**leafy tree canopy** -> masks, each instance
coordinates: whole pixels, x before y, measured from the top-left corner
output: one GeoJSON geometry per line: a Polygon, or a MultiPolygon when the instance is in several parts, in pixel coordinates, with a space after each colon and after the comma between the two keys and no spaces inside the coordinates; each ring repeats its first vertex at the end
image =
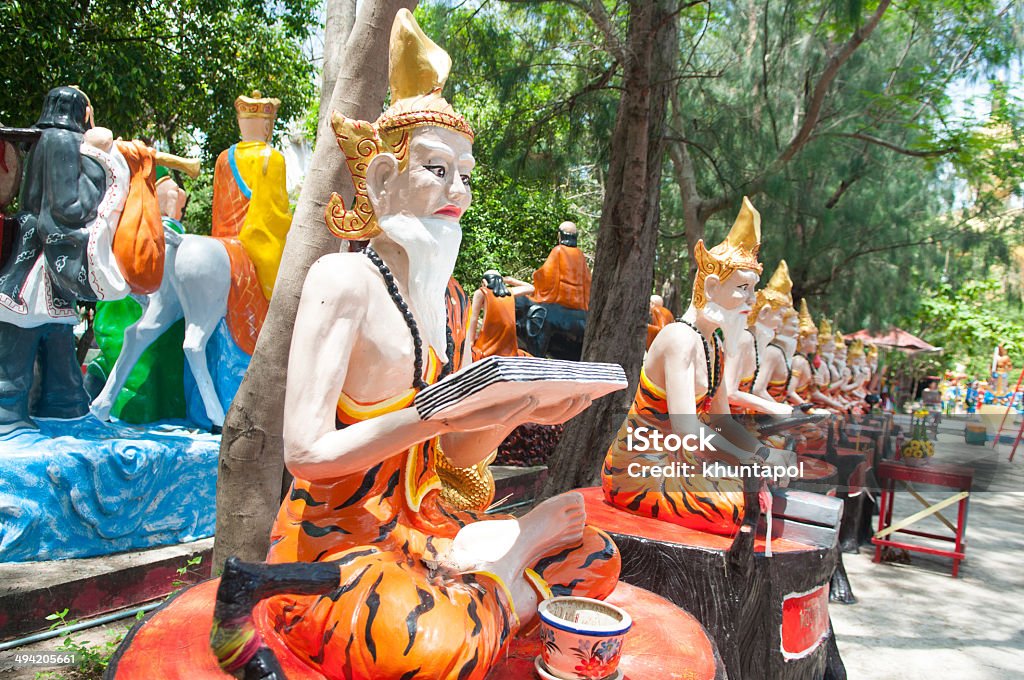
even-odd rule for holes
{"type": "Polygon", "coordinates": [[[315,95],[314,68],[302,48],[317,24],[317,0],[166,0],[162,2],[128,2],[124,0],[72,0],[65,2],[10,0],[0,4],[0,32],[4,37],[4,57],[0,62],[0,121],[7,125],[28,126],[37,120],[44,94],[54,86],[76,84],[92,98],[98,124],[112,129],[116,135],[163,142],[170,151],[179,151],[200,140],[208,158],[238,139],[232,103],[237,95],[256,89],[283,100],[278,120],[285,121],[302,116],[315,95]]]}

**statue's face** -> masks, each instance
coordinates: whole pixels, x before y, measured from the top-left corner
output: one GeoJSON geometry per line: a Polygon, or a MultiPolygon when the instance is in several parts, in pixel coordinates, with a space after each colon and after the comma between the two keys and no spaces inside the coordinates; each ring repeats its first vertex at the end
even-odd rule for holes
{"type": "Polygon", "coordinates": [[[814,353],[818,347],[818,334],[814,332],[804,336],[800,340],[800,350],[805,353],[814,353]]]}
{"type": "Polygon", "coordinates": [[[862,368],[866,366],[865,357],[861,356],[854,359],[850,362],[852,367],[858,368],[862,368]]]}
{"type": "Polygon", "coordinates": [[[409,161],[406,170],[401,173],[392,154],[382,154],[374,158],[367,174],[368,194],[379,220],[399,213],[423,219],[443,219],[457,223],[471,204],[470,178],[475,162],[472,152],[472,142],[462,134],[442,128],[432,127],[413,128],[409,145],[409,161]]]}
{"type": "Polygon", "coordinates": [[[714,275],[709,275],[705,280],[705,294],[709,303],[713,303],[722,309],[745,317],[750,311],[755,300],[755,288],[760,277],[756,271],[745,269],[735,271],[723,280],[714,275]]]}
{"type": "Polygon", "coordinates": [[[253,117],[238,117],[238,124],[242,141],[269,141],[275,120],[271,118],[253,117]]]}
{"type": "Polygon", "coordinates": [[[873,357],[867,361],[867,366],[873,371],[877,369],[878,360],[877,357],[873,357]]]}
{"type": "Polygon", "coordinates": [[[776,331],[782,326],[782,318],[783,308],[775,309],[769,304],[765,304],[758,312],[758,322],[770,329],[776,331]]]}
{"type": "Polygon", "coordinates": [[[187,194],[171,179],[167,179],[159,183],[156,188],[156,194],[161,213],[164,216],[180,221],[182,216],[187,199],[187,194]]]}
{"type": "Polygon", "coordinates": [[[836,346],[835,351],[835,356],[837,360],[841,361],[845,361],[847,354],[847,349],[843,346],[836,346]]]}
{"type": "Polygon", "coordinates": [[[835,352],[835,345],[834,341],[826,337],[826,339],[821,341],[819,347],[821,354],[831,355],[835,352]]]}
{"type": "MultiPolygon", "coordinates": [[[[778,335],[790,338],[794,338],[798,335],[799,323],[799,317],[795,314],[791,314],[785,316],[777,332],[778,335]]],[[[787,309],[792,310],[792,308],[784,308],[781,312],[785,312],[787,309]]]]}

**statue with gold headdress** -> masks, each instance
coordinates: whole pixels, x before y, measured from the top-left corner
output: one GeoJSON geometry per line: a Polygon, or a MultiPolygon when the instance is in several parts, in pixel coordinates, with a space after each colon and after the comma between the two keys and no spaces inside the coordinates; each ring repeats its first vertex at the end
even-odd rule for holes
{"type": "Polygon", "coordinates": [[[793,308],[790,293],[792,282],[789,277],[787,263],[782,260],[766,286],[757,291],[754,303],[748,315],[746,331],[738,334],[734,350],[727,353],[725,379],[729,389],[730,403],[734,413],[762,413],[787,416],[793,412],[789,405],[776,401],[767,391],[767,383],[759,379],[762,373],[775,372],[780,357],[778,351],[769,351],[769,345],[782,325],[784,310],[793,308]],[[772,358],[765,365],[769,353],[772,358]]]}
{"type": "Polygon", "coordinates": [[[441,95],[452,60],[421,31],[410,12],[402,9],[393,24],[390,53],[391,104],[374,123],[331,115],[335,137],[346,157],[357,190],[351,206],[335,195],[325,210],[326,226],[342,239],[370,241],[364,251],[330,254],[313,263],[306,277],[296,317],[285,392],[284,455],[294,479],[273,526],[267,565],[228,560],[221,581],[186,594],[140,629],[109,674],[113,678],[168,677],[154,669],[161,661],[135,644],[159,644],[169,627],[196,628],[187,618],[190,597],[214,613],[209,646],[192,677],[214,677],[218,665],[235,677],[418,678],[482,680],[518,631],[533,622],[539,601],[554,592],[604,598],[616,587],[620,558],[608,535],[585,527],[582,497],[570,493],[547,500],[519,519],[483,515],[494,495],[470,499],[472,507],[456,508],[442,498],[445,474],[483,464],[509,432],[523,422],[559,424],[589,406],[589,398],[575,396],[542,406],[534,395],[482,394],[475,408],[445,417],[422,419],[413,401],[421,390],[447,376],[458,365],[461,346],[454,339],[445,296],[461,240],[460,216],[470,207],[473,130],[441,95]]]}
{"type": "MultiPolygon", "coordinates": [[[[789,403],[788,393],[792,375],[792,362],[796,349],[799,319],[791,295],[792,283],[786,261],[781,260],[767,288],[776,291],[773,296],[777,301],[780,322],[773,336],[759,355],[760,362],[753,388],[755,394],[766,395],[778,403],[789,403]]],[[[759,292],[755,306],[764,299],[766,305],[772,305],[767,292],[759,292]]],[[[760,313],[752,313],[752,319],[756,325],[760,313]]]]}
{"type": "Polygon", "coordinates": [[[731,417],[729,388],[724,379],[729,350],[746,331],[748,315],[756,299],[754,291],[763,266],[757,260],[761,237],[760,216],[745,197],[738,217],[724,241],[708,251],[700,240],[693,255],[698,263],[691,304],[679,322],[668,325],[657,336],[646,355],[634,401],[606,455],[601,480],[607,502],[618,508],[707,532],[732,536],[743,513],[743,485],[741,479],[696,475],[665,478],[642,474],[643,469],[678,462],[701,469],[701,459],[708,457],[741,464],[757,464],[768,460],[774,465],[788,465],[796,461],[793,452],[767,447],[731,417]],[[696,435],[703,441],[713,442],[703,452],[639,447],[634,445],[637,432],[675,436],[696,435]]]}
{"type": "Polygon", "coordinates": [[[811,403],[824,406],[838,411],[842,410],[843,406],[821,391],[829,385],[831,375],[827,366],[819,352],[819,336],[832,343],[830,322],[823,319],[820,328],[815,325],[809,311],[806,299],[802,299],[798,320],[797,351],[792,361],[792,375],[789,387],[789,397],[792,403],[798,404],[811,403]]]}

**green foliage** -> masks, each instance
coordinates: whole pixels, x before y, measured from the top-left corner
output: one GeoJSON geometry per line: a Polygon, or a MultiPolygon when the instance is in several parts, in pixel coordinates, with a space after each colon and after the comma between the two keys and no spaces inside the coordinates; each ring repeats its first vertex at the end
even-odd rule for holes
{"type": "Polygon", "coordinates": [[[207,170],[194,179],[186,178],[184,182],[184,187],[188,195],[188,200],[182,218],[182,223],[187,233],[209,235],[212,229],[213,171],[207,170]]]}
{"type": "Polygon", "coordinates": [[[965,365],[967,374],[982,379],[988,379],[993,351],[1001,343],[1018,366],[1024,355],[1024,311],[1019,299],[1015,303],[1007,300],[1005,289],[1000,281],[988,279],[977,281],[969,281],[958,287],[944,283],[921,299],[917,311],[906,320],[906,328],[933,344],[944,348],[943,356],[932,358],[932,362],[941,369],[951,369],[958,364],[965,365]]]}
{"type": "MultiPolygon", "coordinates": [[[[119,627],[108,632],[108,638],[101,643],[89,643],[81,640],[73,633],[65,636],[56,653],[74,655],[75,664],[58,672],[39,672],[35,674],[35,680],[101,680],[106,669],[114,653],[128,631],[127,627],[119,627]]],[[[77,620],[67,620],[68,608],[46,615],[46,620],[55,622],[50,626],[50,630],[74,624],[77,620]]]]}
{"type": "Polygon", "coordinates": [[[474,172],[472,180],[473,201],[469,211],[462,217],[463,240],[454,275],[469,293],[479,286],[483,272],[494,268],[503,274],[529,280],[534,269],[541,264],[557,241],[557,226],[563,221],[577,219],[576,210],[559,188],[539,181],[529,181],[514,179],[498,170],[481,167],[474,172]]]}
{"type": "Polygon", "coordinates": [[[37,120],[43,98],[51,87],[75,83],[91,97],[97,124],[113,129],[115,135],[162,142],[169,151],[180,151],[199,139],[208,158],[238,139],[232,103],[237,95],[256,89],[283,100],[279,118],[282,122],[301,117],[315,96],[314,69],[301,48],[316,25],[317,0],[166,0],[162,2],[126,2],[122,0],[76,0],[52,3],[14,0],[0,4],[0,32],[5,38],[4,58],[0,62],[0,121],[7,125],[28,126],[37,120]]]}

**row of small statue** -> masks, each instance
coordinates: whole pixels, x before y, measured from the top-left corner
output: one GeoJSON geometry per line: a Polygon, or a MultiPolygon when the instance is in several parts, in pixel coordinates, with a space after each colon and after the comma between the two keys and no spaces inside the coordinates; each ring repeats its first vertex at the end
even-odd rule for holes
{"type": "MultiPolygon", "coordinates": [[[[415,678],[481,680],[501,661],[513,637],[532,628],[541,601],[556,594],[606,598],[617,588],[621,557],[609,533],[587,524],[584,497],[575,491],[550,498],[519,518],[486,513],[494,497],[493,479],[487,493],[449,493],[491,476],[486,466],[498,444],[522,423],[561,424],[591,405],[586,392],[549,400],[542,379],[530,392],[482,391],[474,407],[424,418],[416,408],[416,395],[469,361],[461,329],[471,328],[471,348],[498,344],[511,355],[520,353],[507,334],[509,313],[502,285],[525,290],[527,285],[489,272],[469,314],[484,313],[484,331],[467,322],[466,304],[454,304],[451,277],[461,238],[460,216],[470,207],[474,131],[440,94],[452,63],[447,54],[424,35],[408,10],[400,10],[391,33],[390,105],[373,124],[332,115],[332,126],[355,179],[355,202],[347,208],[334,196],[325,215],[326,226],[343,239],[368,242],[366,248],[324,256],[308,270],[296,317],[285,391],[284,456],[294,478],[273,525],[267,563],[227,562],[221,580],[181,595],[136,631],[111,665],[110,678],[182,677],[181,666],[194,665],[187,677],[219,677],[220,668],[238,677],[415,678]],[[187,641],[210,634],[205,655],[183,654],[187,641]],[[211,629],[196,625],[196,613],[214,611],[211,629]],[[504,315],[501,334],[490,332],[495,313],[504,315]]],[[[804,306],[798,320],[792,309],[784,267],[758,294],[760,217],[747,200],[726,241],[708,250],[699,242],[694,254],[699,266],[690,306],[678,323],[668,323],[651,343],[630,412],[609,447],[601,474],[604,499],[624,518],[642,516],[723,537],[736,536],[744,514],[743,480],[727,477],[674,477],[634,474],[634,465],[642,469],[698,458],[688,451],[633,452],[625,440],[641,424],[665,432],[702,434],[722,459],[741,465],[792,464],[794,452],[766,445],[728,414],[735,395],[727,380],[732,349],[746,340],[763,355],[747,373],[753,386],[764,380],[783,383],[790,398],[844,408],[818,359],[809,357],[820,335],[804,306]],[[783,327],[773,361],[762,336],[783,327]],[[799,337],[804,354],[785,349],[788,337],[799,337]]],[[[588,304],[590,274],[569,266],[579,277],[554,277],[552,305],[588,304]]],[[[554,262],[582,260],[567,226],[554,262]]],[[[783,408],[753,391],[742,407],[783,408]]],[[[546,265],[533,283],[543,300],[546,275],[564,268],[546,265]]]]}

